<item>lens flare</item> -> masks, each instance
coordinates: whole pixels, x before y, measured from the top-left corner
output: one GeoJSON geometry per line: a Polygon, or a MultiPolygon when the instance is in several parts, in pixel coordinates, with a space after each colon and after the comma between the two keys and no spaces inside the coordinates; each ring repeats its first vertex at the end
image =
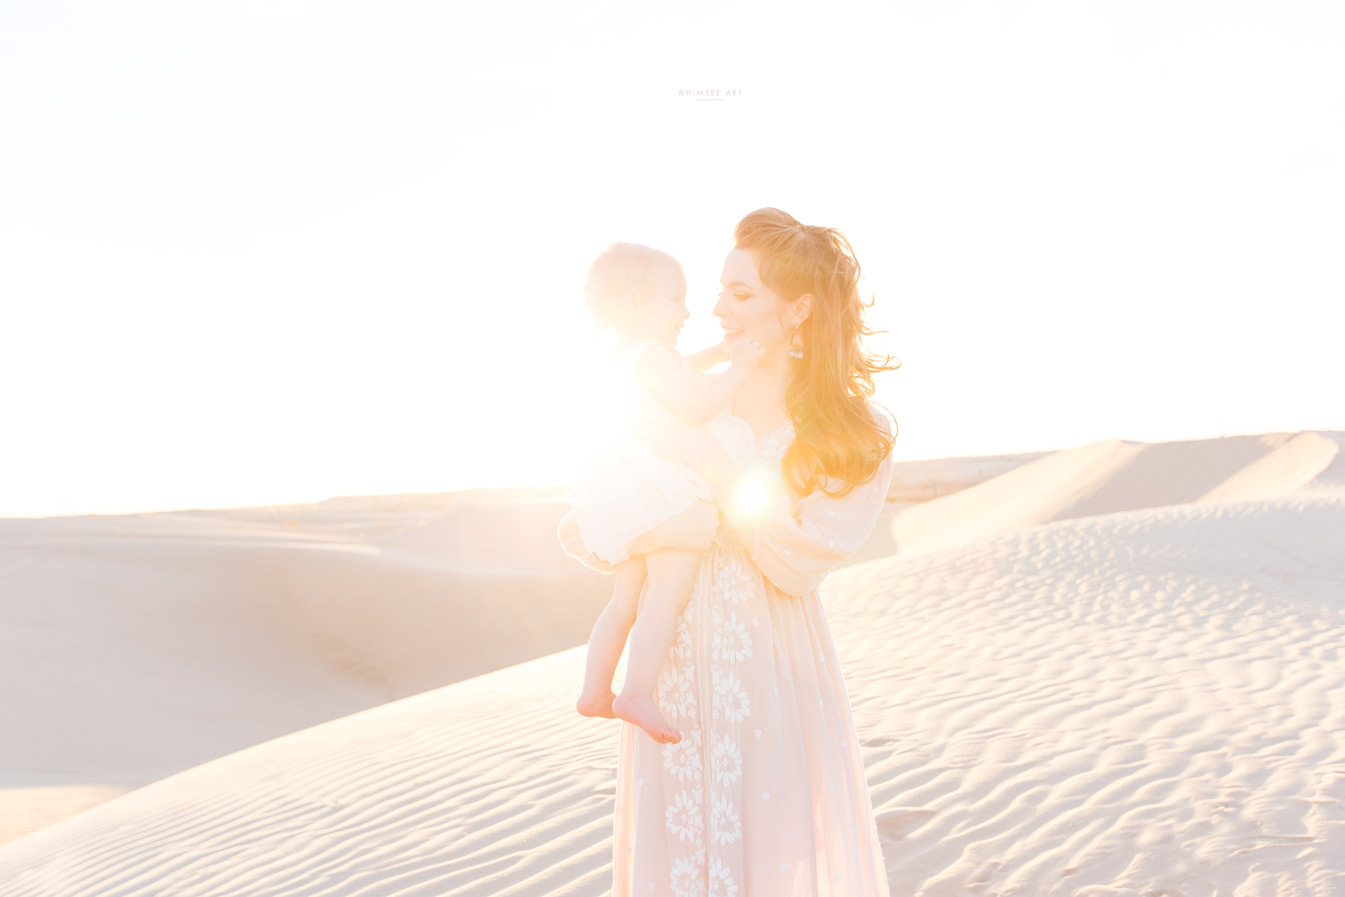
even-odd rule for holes
{"type": "Polygon", "coordinates": [[[731,500],[730,512],[738,522],[751,524],[758,522],[782,493],[781,485],[778,473],[766,467],[751,467],[742,473],[735,484],[731,500]]]}

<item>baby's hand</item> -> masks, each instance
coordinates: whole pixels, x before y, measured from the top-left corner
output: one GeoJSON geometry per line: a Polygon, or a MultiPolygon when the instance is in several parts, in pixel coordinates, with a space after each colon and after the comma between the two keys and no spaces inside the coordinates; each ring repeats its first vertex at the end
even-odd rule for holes
{"type": "Polygon", "coordinates": [[[740,366],[750,369],[755,368],[764,356],[765,350],[763,346],[753,339],[741,335],[733,345],[730,355],[731,363],[735,366],[740,366]]]}

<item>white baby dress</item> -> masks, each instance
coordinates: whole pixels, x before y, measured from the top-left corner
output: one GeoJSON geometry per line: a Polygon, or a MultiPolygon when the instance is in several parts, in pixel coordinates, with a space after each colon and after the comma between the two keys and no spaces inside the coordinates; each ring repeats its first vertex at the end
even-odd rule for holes
{"type": "MultiPolygon", "coordinates": [[[[660,457],[632,433],[638,425],[666,417],[677,417],[636,381],[636,367],[643,351],[655,342],[637,341],[618,354],[615,375],[623,380],[622,399],[613,402],[612,412],[625,418],[616,438],[604,445],[595,446],[572,493],[575,520],[585,545],[601,560],[615,565],[629,558],[629,549],[636,538],[689,508],[696,500],[712,501],[712,492],[705,480],[681,462],[660,457]]],[[[739,466],[750,462],[754,449],[740,427],[733,425],[726,408],[703,425],[739,466]]],[[[692,374],[691,366],[679,355],[683,367],[692,374]]]]}

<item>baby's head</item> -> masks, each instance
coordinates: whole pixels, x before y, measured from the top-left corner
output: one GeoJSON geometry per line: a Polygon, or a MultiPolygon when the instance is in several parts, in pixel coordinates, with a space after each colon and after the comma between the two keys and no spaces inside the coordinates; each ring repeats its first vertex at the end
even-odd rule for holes
{"type": "Polygon", "coordinates": [[[584,288],[584,294],[596,327],[601,331],[611,331],[619,343],[645,339],[674,343],[683,323],[689,315],[685,305],[686,279],[681,265],[667,253],[643,245],[620,242],[609,246],[591,265],[584,288]]]}

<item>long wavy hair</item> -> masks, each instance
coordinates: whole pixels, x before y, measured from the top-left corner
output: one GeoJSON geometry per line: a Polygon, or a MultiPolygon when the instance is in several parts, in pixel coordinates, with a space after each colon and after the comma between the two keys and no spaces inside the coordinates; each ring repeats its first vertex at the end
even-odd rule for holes
{"type": "Polygon", "coordinates": [[[874,374],[900,368],[900,360],[867,352],[861,339],[879,332],[867,327],[862,312],[874,302],[862,302],[858,287],[860,267],[848,239],[836,228],[804,225],[782,210],[766,207],[747,214],[734,229],[735,248],[752,252],[757,258],[762,282],[788,303],[809,292],[812,296],[811,312],[798,328],[804,347],[802,360],[789,359],[794,368],[786,393],[786,406],[797,436],[784,456],[783,471],[790,485],[803,496],[819,489],[830,495],[843,496],[870,480],[894,446],[896,435],[895,418],[889,433],[868,407],[874,391],[874,374]]]}

